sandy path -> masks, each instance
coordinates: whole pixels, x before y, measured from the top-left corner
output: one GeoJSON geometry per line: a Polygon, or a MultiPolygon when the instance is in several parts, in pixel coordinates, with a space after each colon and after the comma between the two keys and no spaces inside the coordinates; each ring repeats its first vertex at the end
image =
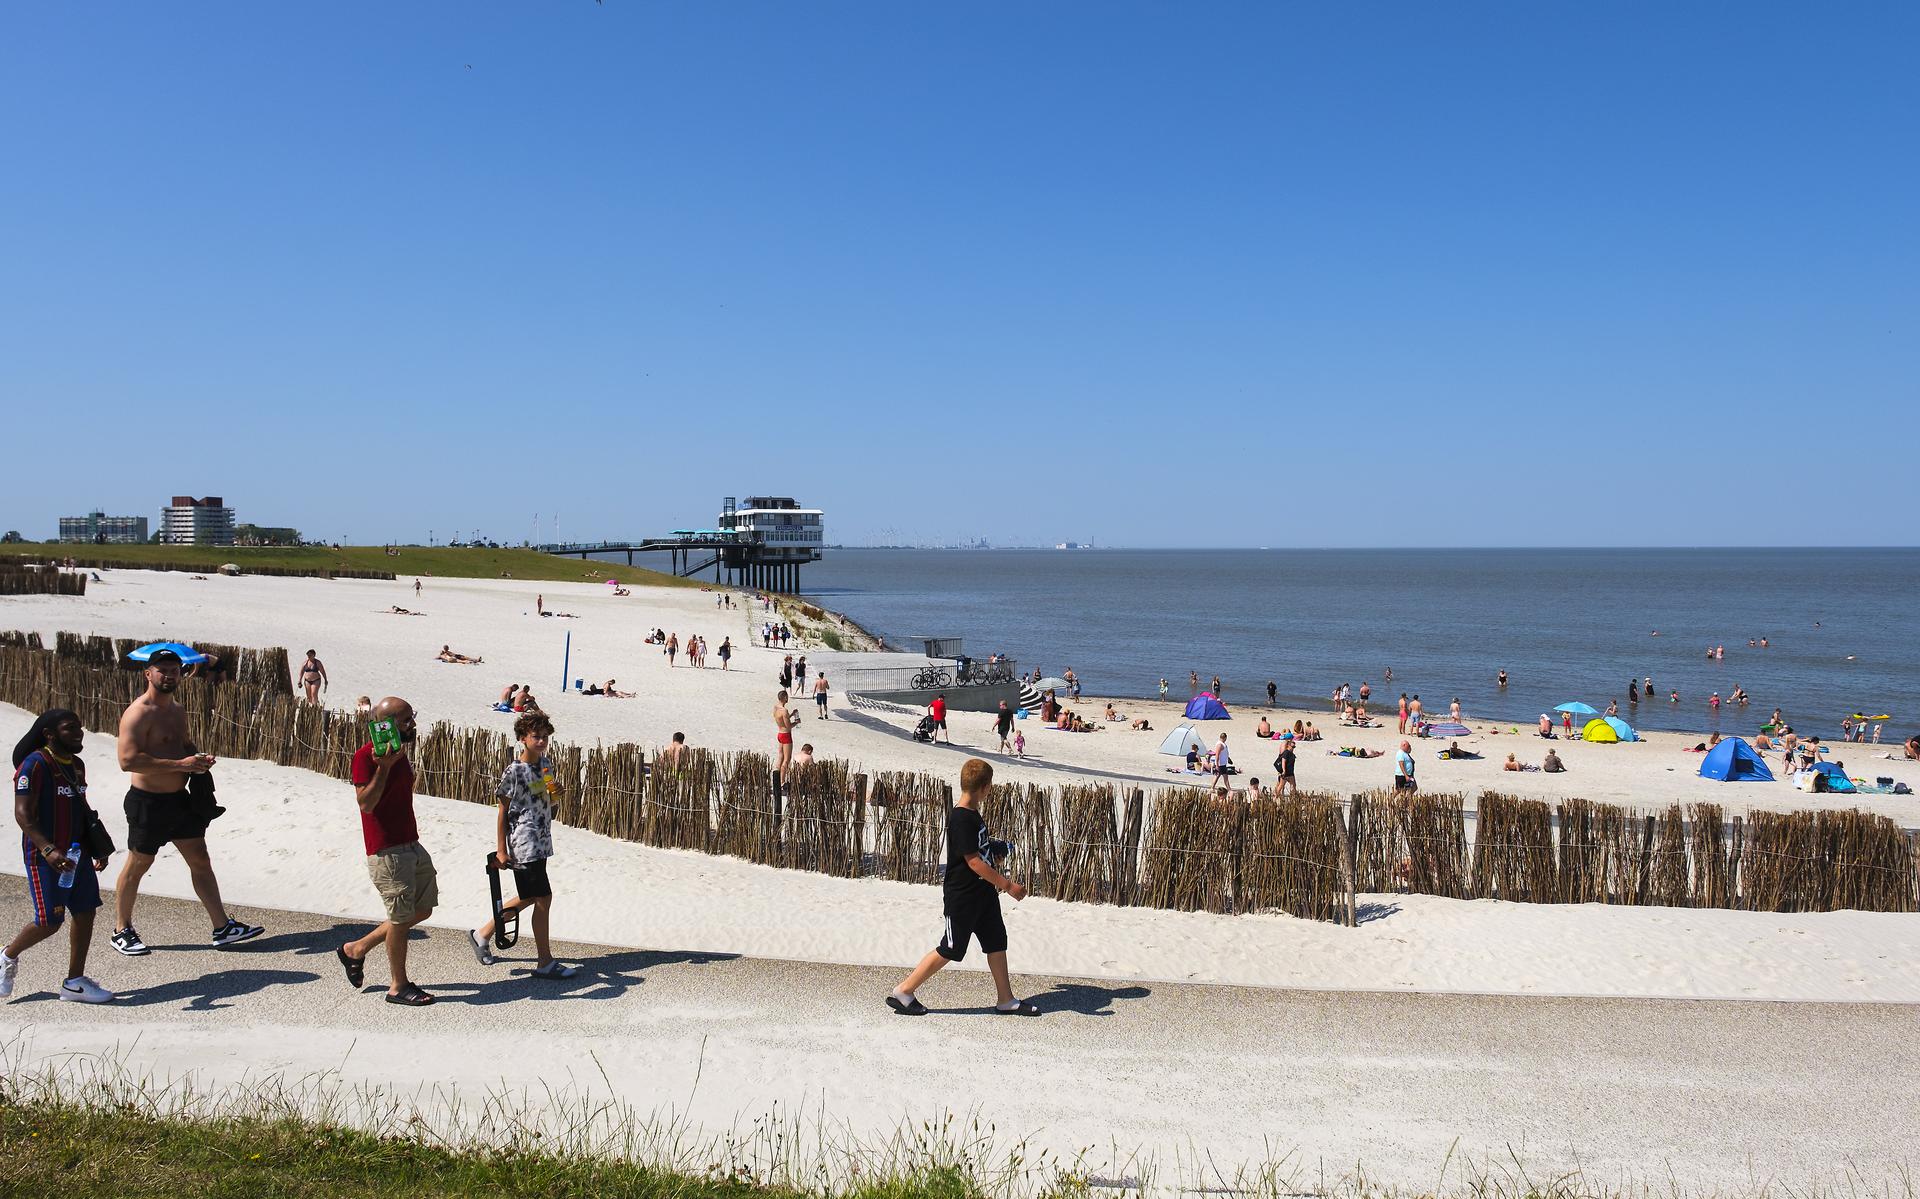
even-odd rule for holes
{"type": "MultiPolygon", "coordinates": [[[[141,922],[156,954],[126,960],[97,945],[94,973],[125,997],[104,1009],[51,1002],[52,953],[44,947],[25,960],[19,994],[0,1011],[0,1025],[37,1056],[123,1048],[131,1064],[219,1083],[268,1072],[338,1071],[344,1081],[397,1088],[567,1085],[569,1073],[602,1089],[590,1052],[623,1098],[644,1110],[686,1105],[705,1128],[742,1124],[773,1106],[821,1111],[871,1137],[901,1121],[976,1110],[1001,1136],[1060,1152],[1144,1148],[1167,1161],[1182,1150],[1209,1150],[1221,1164],[1293,1153],[1305,1182],[1361,1164],[1377,1183],[1430,1187],[1450,1146],[1475,1158],[1504,1158],[1511,1147],[1536,1175],[1584,1164],[1592,1181],[1628,1173],[1694,1187],[1736,1187],[1755,1177],[1800,1183],[1831,1178],[1847,1162],[1873,1181],[1910,1162],[1919,1125],[1909,1099],[1920,1075],[1904,1048],[1920,1019],[1906,1007],[1344,994],[1022,977],[1045,1015],[1029,1021],[988,1016],[989,984],[977,974],[940,979],[925,992],[937,1015],[915,1020],[892,1016],[878,1001],[898,971],[667,951],[563,947],[585,970],[572,984],[540,984],[526,977],[530,944],[490,971],[477,966],[455,935],[437,930],[415,945],[413,974],[443,997],[435,1008],[415,1012],[380,1003],[383,965],[369,968],[370,990],[354,996],[329,953],[349,927],[327,917],[245,909],[271,932],[244,949],[207,949],[198,908],[176,901],[143,898],[141,922]]],[[[6,909],[22,910],[23,885],[0,879],[6,909]]]]}

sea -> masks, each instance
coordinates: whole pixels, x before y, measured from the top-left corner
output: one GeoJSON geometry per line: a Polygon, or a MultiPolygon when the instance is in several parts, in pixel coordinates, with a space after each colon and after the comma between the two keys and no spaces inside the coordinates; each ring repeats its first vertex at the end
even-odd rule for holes
{"type": "Polygon", "coordinates": [[[1750,733],[1779,706],[1796,731],[1834,738],[1844,715],[1889,716],[1883,739],[1897,744],[1920,727],[1920,549],[1246,549],[940,550],[835,548],[802,571],[803,592],[906,650],[923,637],[960,637],[973,657],[1002,653],[1052,676],[1071,666],[1088,694],[1151,698],[1164,676],[1172,698],[1188,699],[1190,670],[1206,685],[1218,674],[1228,706],[1265,703],[1265,684],[1274,680],[1283,705],[1325,705],[1338,683],[1371,684],[1375,709],[1391,713],[1401,691],[1420,695],[1428,712],[1444,713],[1457,696],[1467,717],[1528,725],[1562,701],[1579,700],[1604,711],[1611,700],[1636,727],[1750,733]],[[1737,685],[1752,697],[1744,709],[1708,707],[1714,691],[1725,701],[1737,685]],[[1627,684],[1651,675],[1657,696],[1630,705],[1627,684]]]}

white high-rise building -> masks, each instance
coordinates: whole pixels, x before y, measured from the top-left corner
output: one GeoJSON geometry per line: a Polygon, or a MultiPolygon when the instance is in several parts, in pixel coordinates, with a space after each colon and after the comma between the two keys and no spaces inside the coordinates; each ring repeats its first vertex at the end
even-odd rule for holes
{"type": "Polygon", "coordinates": [[[222,497],[212,496],[197,499],[193,497],[176,495],[169,506],[163,507],[161,519],[161,540],[166,543],[179,544],[232,545],[234,541],[234,511],[224,504],[222,497]]]}

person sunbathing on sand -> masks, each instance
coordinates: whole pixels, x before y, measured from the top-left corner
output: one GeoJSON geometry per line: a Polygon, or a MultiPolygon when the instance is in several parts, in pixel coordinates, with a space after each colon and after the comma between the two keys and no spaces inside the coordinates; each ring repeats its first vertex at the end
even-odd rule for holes
{"type": "Polygon", "coordinates": [[[1542,764],[1542,771],[1550,773],[1558,773],[1565,772],[1565,767],[1555,750],[1550,748],[1542,764]]]}
{"type": "Polygon", "coordinates": [[[636,693],[630,691],[624,692],[617,690],[615,684],[616,680],[610,678],[605,684],[600,694],[613,698],[633,698],[636,693]]]}
{"type": "Polygon", "coordinates": [[[1506,760],[1502,767],[1503,771],[1512,772],[1518,772],[1524,769],[1523,765],[1518,762],[1516,754],[1510,752],[1507,756],[1506,760]]]}
{"type": "Polygon", "coordinates": [[[1259,721],[1256,730],[1256,736],[1262,739],[1267,739],[1272,737],[1272,728],[1267,718],[1264,714],[1259,721]]]}
{"type": "Polygon", "coordinates": [[[426,615],[425,613],[415,612],[396,605],[390,607],[387,614],[394,614],[406,616],[422,616],[426,615]]]}
{"type": "Polygon", "coordinates": [[[1149,718],[1140,718],[1132,721],[1129,727],[1134,730],[1152,730],[1149,718]]]}
{"type": "Polygon", "coordinates": [[[1125,718],[1117,713],[1112,702],[1109,701],[1105,706],[1104,718],[1109,722],[1119,722],[1124,720],[1125,718]]]}
{"type": "Polygon", "coordinates": [[[472,657],[452,651],[449,646],[443,644],[442,650],[436,656],[439,661],[454,664],[483,664],[483,659],[479,657],[472,657]]]}
{"type": "Polygon", "coordinates": [[[1309,720],[1305,725],[1304,731],[1296,731],[1296,740],[1317,741],[1322,739],[1322,734],[1309,720]]]}

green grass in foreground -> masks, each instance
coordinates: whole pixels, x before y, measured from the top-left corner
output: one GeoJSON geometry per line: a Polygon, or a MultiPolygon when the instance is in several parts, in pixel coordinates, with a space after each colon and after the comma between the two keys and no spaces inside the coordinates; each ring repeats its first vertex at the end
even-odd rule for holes
{"type": "Polygon", "coordinates": [[[211,569],[229,561],[239,566],[302,570],[354,570],[390,572],[398,576],[427,575],[446,578],[498,578],[510,573],[513,578],[540,581],[599,581],[610,575],[638,586],[700,586],[702,581],[677,578],[671,574],[615,563],[559,557],[525,549],[399,547],[394,557],[381,546],[224,547],[192,545],[95,545],[52,543],[0,544],[0,557],[71,557],[83,567],[104,562],[211,569]]]}
{"type": "MultiPolygon", "coordinates": [[[[371,1199],[430,1199],[461,1196],[632,1196],[707,1199],[801,1196],[794,1188],[758,1186],[720,1173],[704,1176],[621,1162],[523,1151],[455,1151],[402,1136],[386,1137],[289,1118],[237,1118],[188,1123],[164,1120],[122,1109],[43,1102],[0,1102],[0,1193],[215,1199],[244,1196],[303,1197],[349,1195],[371,1199]]],[[[979,1199],[983,1192],[958,1169],[942,1168],[905,1176],[870,1180],[837,1192],[846,1199],[979,1199]]]]}

